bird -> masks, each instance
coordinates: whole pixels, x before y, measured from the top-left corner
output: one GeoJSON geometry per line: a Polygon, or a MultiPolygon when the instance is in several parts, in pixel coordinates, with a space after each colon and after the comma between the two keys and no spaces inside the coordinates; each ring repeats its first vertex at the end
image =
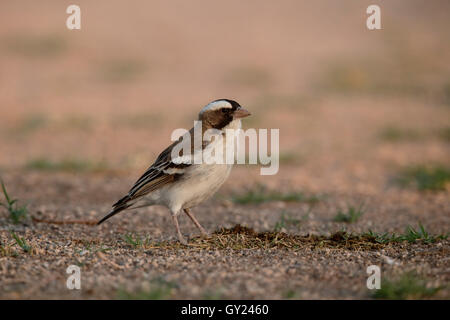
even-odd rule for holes
{"type": "MultiPolygon", "coordinates": [[[[161,205],[166,207],[170,210],[172,221],[175,227],[176,234],[180,243],[187,245],[187,241],[182,234],[178,221],[178,217],[181,212],[185,213],[199,230],[203,236],[209,237],[210,235],[194,216],[191,209],[212,196],[228,178],[234,163],[197,163],[191,159],[195,155],[194,140],[190,139],[190,149],[192,153],[186,162],[186,156],[181,152],[178,157],[173,155],[175,147],[180,149],[186,135],[195,134],[197,125],[197,130],[201,129],[202,135],[210,129],[216,130],[223,138],[223,151],[227,148],[226,140],[231,138],[225,134],[228,129],[239,130],[242,126],[241,119],[249,116],[252,114],[233,99],[217,99],[204,106],[199,113],[197,122],[194,123],[194,127],[161,152],[155,161],[134,184],[126,195],[113,204],[111,211],[96,224],[99,225],[108,219],[123,211],[156,205],[161,205]]],[[[201,151],[215,146],[216,140],[206,141],[201,140],[201,151]]],[[[231,136],[232,140],[237,136],[231,136]]]]}

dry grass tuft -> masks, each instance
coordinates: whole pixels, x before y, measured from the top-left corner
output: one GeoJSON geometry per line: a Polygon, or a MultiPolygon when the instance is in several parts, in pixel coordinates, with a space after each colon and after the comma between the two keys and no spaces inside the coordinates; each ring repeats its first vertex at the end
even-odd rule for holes
{"type": "MultiPolygon", "coordinates": [[[[205,250],[226,249],[240,250],[245,249],[269,249],[274,248],[292,250],[300,250],[308,247],[313,249],[318,248],[329,248],[353,250],[375,250],[387,245],[377,242],[375,237],[368,235],[352,235],[345,232],[338,232],[328,236],[306,235],[308,236],[292,235],[281,232],[268,231],[264,232],[257,232],[250,228],[238,224],[232,228],[222,228],[212,234],[210,238],[206,239],[201,237],[196,237],[190,240],[188,247],[205,250]]],[[[177,242],[167,241],[156,243],[151,243],[145,248],[179,249],[187,247],[177,242]]]]}

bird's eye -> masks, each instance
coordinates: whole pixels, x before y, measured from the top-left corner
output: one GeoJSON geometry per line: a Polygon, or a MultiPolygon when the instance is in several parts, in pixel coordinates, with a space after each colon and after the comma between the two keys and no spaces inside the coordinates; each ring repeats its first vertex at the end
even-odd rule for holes
{"type": "Polygon", "coordinates": [[[229,111],[229,109],[225,108],[223,108],[221,109],[222,113],[228,113],[229,111]]]}

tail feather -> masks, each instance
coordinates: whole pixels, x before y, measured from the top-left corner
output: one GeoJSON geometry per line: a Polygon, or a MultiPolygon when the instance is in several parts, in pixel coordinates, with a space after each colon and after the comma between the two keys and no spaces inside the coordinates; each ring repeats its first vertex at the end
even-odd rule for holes
{"type": "Polygon", "coordinates": [[[103,218],[96,224],[99,225],[108,219],[126,209],[130,207],[133,204],[127,204],[129,205],[124,205],[115,207],[103,218]]]}

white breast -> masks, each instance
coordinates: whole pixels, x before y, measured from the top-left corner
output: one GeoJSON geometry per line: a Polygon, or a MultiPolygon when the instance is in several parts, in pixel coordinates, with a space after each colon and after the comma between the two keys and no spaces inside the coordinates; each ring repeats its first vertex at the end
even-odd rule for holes
{"type": "Polygon", "coordinates": [[[181,182],[174,185],[171,191],[171,206],[185,208],[189,208],[197,205],[212,196],[228,178],[232,165],[216,165],[218,164],[206,165],[195,165],[187,171],[181,182]]]}

